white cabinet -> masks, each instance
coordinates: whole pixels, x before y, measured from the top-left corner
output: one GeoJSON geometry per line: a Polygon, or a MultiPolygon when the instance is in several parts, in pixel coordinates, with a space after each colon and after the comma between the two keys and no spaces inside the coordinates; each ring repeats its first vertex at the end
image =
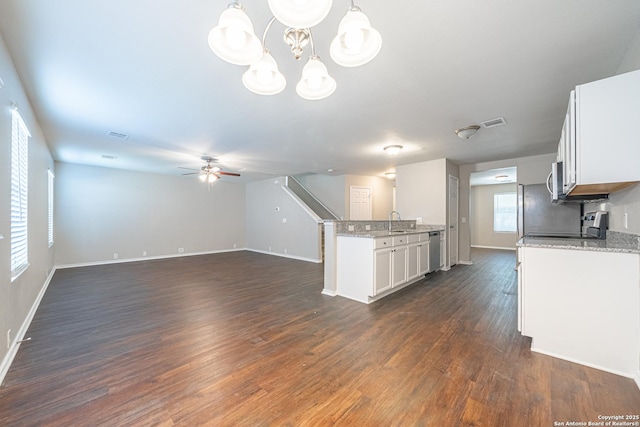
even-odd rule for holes
{"type": "Polygon", "coordinates": [[[446,258],[446,240],[445,231],[441,231],[443,232],[440,232],[440,263],[439,268],[441,269],[445,266],[446,258]]]}
{"type": "Polygon", "coordinates": [[[420,275],[420,252],[419,234],[413,234],[408,236],[407,237],[408,244],[407,249],[407,260],[406,264],[407,268],[407,280],[412,280],[420,275]]]}
{"type": "Polygon", "coordinates": [[[344,236],[337,236],[336,292],[339,295],[359,301],[369,303],[394,291],[402,288],[420,279],[428,270],[428,241],[429,237],[427,233],[417,234],[412,233],[399,236],[372,238],[344,236]]]}
{"type": "Polygon", "coordinates": [[[630,377],[640,373],[640,260],[639,254],[533,247],[520,247],[519,252],[518,280],[519,296],[519,324],[522,334],[532,337],[532,350],[630,377]]]}
{"type": "Polygon", "coordinates": [[[640,143],[634,133],[628,131],[628,126],[636,122],[640,116],[640,70],[577,86],[571,94],[558,151],[558,159],[563,161],[563,186],[565,193],[573,195],[586,195],[612,192],[631,184],[640,180],[640,169],[637,165],[637,160],[640,156],[640,143]]]}
{"type": "Polygon", "coordinates": [[[392,248],[388,248],[386,249],[379,249],[374,251],[374,281],[371,296],[376,295],[391,289],[392,285],[392,248]]]}
{"type": "Polygon", "coordinates": [[[423,233],[419,235],[418,254],[418,276],[426,275],[429,271],[429,233],[423,233]]]}

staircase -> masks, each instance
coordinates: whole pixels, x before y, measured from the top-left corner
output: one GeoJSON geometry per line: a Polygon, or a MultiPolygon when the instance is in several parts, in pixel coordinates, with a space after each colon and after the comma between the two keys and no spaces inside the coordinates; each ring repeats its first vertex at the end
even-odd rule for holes
{"type": "Polygon", "coordinates": [[[298,181],[292,176],[287,176],[285,182],[285,186],[313,211],[317,216],[323,220],[340,220],[337,216],[321,202],[298,181]]]}

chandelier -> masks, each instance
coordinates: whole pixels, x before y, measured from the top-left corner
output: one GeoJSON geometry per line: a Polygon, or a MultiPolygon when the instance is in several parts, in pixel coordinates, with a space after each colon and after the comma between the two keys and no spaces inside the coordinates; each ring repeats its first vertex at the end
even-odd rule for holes
{"type": "MultiPolygon", "coordinates": [[[[210,48],[222,59],[232,64],[250,66],[243,75],[242,82],[248,90],[261,95],[272,95],[280,93],[286,87],[286,79],[279,70],[276,62],[265,43],[267,33],[276,19],[285,26],[284,40],[290,47],[295,59],[300,59],[305,45],[310,45],[311,54],[302,71],[302,76],[296,87],[296,91],[303,99],[318,100],[329,96],[336,90],[336,82],[328,73],[327,69],[315,52],[311,28],[320,23],[328,14],[332,6],[332,0],[268,0],[268,5],[273,16],[267,24],[261,42],[254,33],[253,26],[244,8],[238,1],[234,0],[221,15],[217,26],[212,29],[208,38],[210,48]]],[[[367,16],[351,1],[345,16],[340,22],[337,35],[330,44],[330,55],[334,62],[344,67],[356,67],[371,61],[380,51],[382,40],[379,32],[372,28],[367,16]]]]}

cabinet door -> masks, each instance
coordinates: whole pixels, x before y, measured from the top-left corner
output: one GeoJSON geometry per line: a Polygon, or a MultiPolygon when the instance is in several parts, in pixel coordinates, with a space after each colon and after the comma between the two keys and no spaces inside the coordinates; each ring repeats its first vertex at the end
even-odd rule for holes
{"type": "Polygon", "coordinates": [[[407,251],[407,280],[411,280],[419,276],[420,272],[419,248],[419,244],[415,243],[408,246],[407,251]]]}
{"type": "Polygon", "coordinates": [[[392,253],[392,286],[399,286],[407,281],[407,256],[408,250],[406,246],[402,247],[397,247],[393,248],[392,253]]]}
{"type": "Polygon", "coordinates": [[[445,259],[446,255],[445,250],[445,233],[443,230],[440,234],[440,263],[439,268],[443,268],[445,264],[445,259]]]}
{"type": "Polygon", "coordinates": [[[391,274],[392,270],[391,266],[392,260],[392,248],[387,249],[374,250],[374,271],[373,296],[374,296],[391,288],[391,274]]]}
{"type": "Polygon", "coordinates": [[[562,132],[563,150],[563,192],[567,193],[575,187],[576,183],[576,116],[575,91],[571,91],[569,103],[562,132]]]}
{"type": "Polygon", "coordinates": [[[419,257],[418,265],[419,275],[426,275],[429,271],[429,244],[428,239],[427,241],[421,242],[418,246],[418,259],[419,257]]]}

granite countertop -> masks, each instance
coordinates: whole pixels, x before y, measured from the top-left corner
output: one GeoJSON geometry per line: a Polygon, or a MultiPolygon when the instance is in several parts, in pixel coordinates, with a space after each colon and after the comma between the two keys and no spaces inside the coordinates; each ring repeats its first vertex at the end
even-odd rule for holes
{"type": "Polygon", "coordinates": [[[337,236],[368,238],[374,238],[396,236],[400,236],[412,234],[418,234],[427,233],[430,231],[443,231],[445,226],[433,225],[419,225],[418,228],[405,230],[394,230],[390,232],[386,230],[353,231],[341,232],[337,233],[337,236]]]}
{"type": "Polygon", "coordinates": [[[626,253],[633,253],[640,254],[640,236],[624,233],[608,232],[607,239],[601,240],[596,239],[562,238],[528,237],[524,237],[517,242],[517,246],[522,247],[533,247],[563,249],[626,253]]]}

